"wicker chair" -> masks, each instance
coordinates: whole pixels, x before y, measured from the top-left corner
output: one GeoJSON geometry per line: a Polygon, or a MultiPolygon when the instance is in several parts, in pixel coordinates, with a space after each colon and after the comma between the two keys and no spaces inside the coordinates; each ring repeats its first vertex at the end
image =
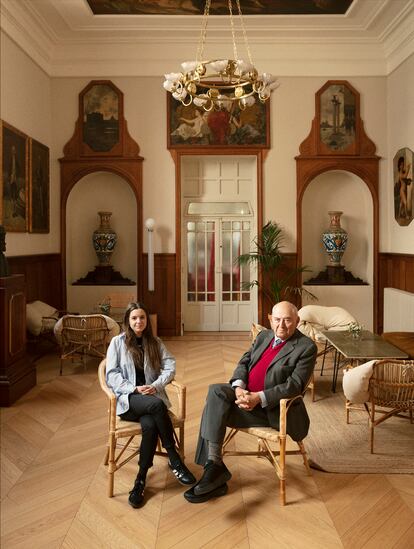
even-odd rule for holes
{"type": "Polygon", "coordinates": [[[63,363],[66,360],[80,359],[86,369],[85,359],[85,355],[101,358],[105,357],[107,348],[107,340],[108,330],[105,318],[101,315],[65,315],[62,319],[61,348],[60,365],[60,375],[62,375],[63,363]]]}
{"type": "Polygon", "coordinates": [[[413,424],[414,393],[414,361],[403,361],[381,360],[376,363],[373,368],[373,374],[370,380],[369,387],[369,408],[371,440],[371,453],[374,453],[374,428],[387,419],[393,416],[408,418],[413,424]],[[376,413],[383,414],[376,420],[376,413]],[[403,414],[403,412],[408,412],[408,416],[403,414]],[[383,410],[380,408],[386,408],[389,410],[383,410]]]}
{"type": "MultiPolygon", "coordinates": [[[[108,466],[109,483],[108,488],[108,496],[113,498],[114,486],[114,473],[139,454],[139,446],[131,445],[134,437],[141,434],[141,426],[139,422],[126,421],[119,418],[116,414],[116,397],[106,383],[106,359],[101,361],[98,370],[98,377],[101,388],[107,396],[109,401],[108,416],[108,441],[106,454],[104,463],[108,466]],[[121,460],[123,455],[126,450],[132,452],[121,460]],[[120,443],[120,439],[127,439],[123,441],[120,443]]],[[[178,452],[184,460],[184,424],[186,412],[186,387],[173,380],[166,389],[171,393],[175,393],[171,397],[175,396],[172,403],[173,411],[169,411],[174,429],[174,436],[178,452]]],[[[156,455],[168,456],[166,452],[161,450],[161,446],[158,441],[158,447],[156,455]]]]}
{"type": "Polygon", "coordinates": [[[223,444],[223,455],[266,457],[274,467],[277,476],[279,480],[279,499],[282,506],[286,505],[286,455],[301,454],[308,475],[312,475],[303,441],[296,442],[299,450],[286,450],[286,441],[287,435],[286,431],[287,419],[287,414],[291,405],[298,399],[302,399],[306,389],[305,387],[303,394],[289,399],[280,399],[279,431],[271,427],[231,428],[227,434],[223,444]],[[226,448],[229,443],[239,431],[257,437],[258,447],[257,451],[233,451],[226,448]],[[274,450],[271,446],[272,443],[278,444],[279,448],[274,450]]]}

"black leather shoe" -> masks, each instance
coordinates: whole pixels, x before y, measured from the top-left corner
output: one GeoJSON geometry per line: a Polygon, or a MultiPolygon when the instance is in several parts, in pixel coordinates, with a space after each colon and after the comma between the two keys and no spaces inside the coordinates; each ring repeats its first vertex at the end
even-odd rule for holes
{"type": "Polygon", "coordinates": [[[230,481],[232,475],[223,462],[220,463],[220,464],[210,460],[208,460],[204,468],[204,472],[202,477],[198,483],[194,487],[194,494],[199,495],[206,494],[225,484],[229,479],[230,481]]]}
{"type": "Polygon", "coordinates": [[[145,481],[144,483],[142,480],[141,480],[136,479],[133,489],[129,492],[129,497],[128,501],[130,505],[134,508],[137,508],[141,506],[143,502],[144,498],[145,481]]]}
{"type": "Polygon", "coordinates": [[[183,485],[190,485],[195,483],[196,479],[183,462],[181,462],[174,465],[174,466],[169,463],[169,467],[179,482],[183,485]]]}
{"type": "Polygon", "coordinates": [[[194,495],[194,487],[186,491],[184,494],[185,499],[191,503],[202,503],[207,501],[215,497],[219,497],[225,495],[228,490],[227,484],[223,484],[210,492],[200,495],[194,495]]]}

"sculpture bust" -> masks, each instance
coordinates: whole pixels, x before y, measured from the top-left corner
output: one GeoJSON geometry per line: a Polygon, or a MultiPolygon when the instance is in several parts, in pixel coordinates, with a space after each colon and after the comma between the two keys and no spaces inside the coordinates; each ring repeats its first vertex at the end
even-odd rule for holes
{"type": "Polygon", "coordinates": [[[6,241],[5,243],[6,232],[3,226],[1,224],[0,227],[0,277],[5,277],[10,275],[8,266],[7,259],[4,254],[4,253],[6,249],[6,241]]]}

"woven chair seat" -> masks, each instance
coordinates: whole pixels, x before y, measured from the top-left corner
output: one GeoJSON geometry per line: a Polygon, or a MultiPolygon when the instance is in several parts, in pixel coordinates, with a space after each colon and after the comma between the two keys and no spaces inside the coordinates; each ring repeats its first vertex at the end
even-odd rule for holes
{"type": "Polygon", "coordinates": [[[279,442],[279,432],[271,427],[250,427],[248,428],[239,428],[238,430],[254,436],[258,438],[264,438],[270,441],[275,442],[279,442]]]}

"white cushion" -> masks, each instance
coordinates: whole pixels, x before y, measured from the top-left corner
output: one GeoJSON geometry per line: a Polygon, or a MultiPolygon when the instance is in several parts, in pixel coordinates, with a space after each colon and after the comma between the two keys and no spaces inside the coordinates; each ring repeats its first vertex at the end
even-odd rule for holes
{"type": "Polygon", "coordinates": [[[300,321],[297,328],[306,335],[316,341],[325,341],[325,339],[321,333],[322,331],[335,330],[346,330],[351,322],[356,322],[356,319],[344,309],[340,307],[332,307],[313,305],[306,305],[298,311],[300,321]]]}
{"type": "Polygon", "coordinates": [[[42,317],[54,317],[57,321],[58,315],[58,311],[53,307],[43,302],[39,301],[34,301],[26,305],[26,326],[28,331],[32,334],[37,336],[41,333],[42,329],[42,317]]]}
{"type": "Polygon", "coordinates": [[[352,403],[363,403],[369,401],[369,382],[373,372],[373,367],[377,360],[371,360],[354,368],[344,371],[342,384],[345,397],[352,403]]]}

